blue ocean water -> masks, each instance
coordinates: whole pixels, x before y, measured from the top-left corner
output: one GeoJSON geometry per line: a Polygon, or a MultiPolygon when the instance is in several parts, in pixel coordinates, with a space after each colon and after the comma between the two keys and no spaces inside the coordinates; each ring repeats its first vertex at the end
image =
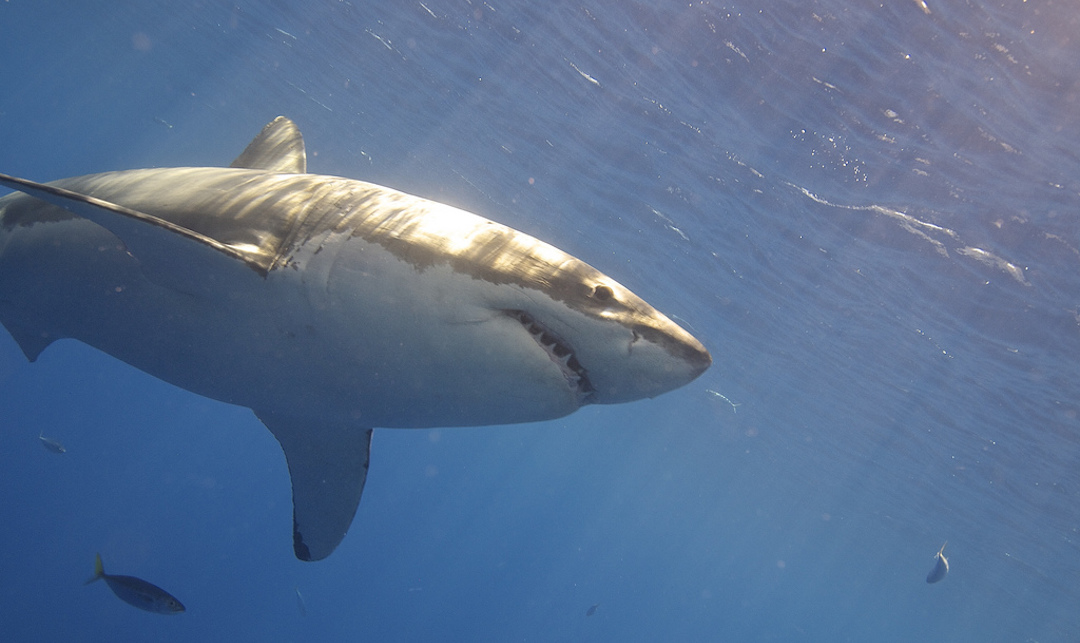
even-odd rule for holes
{"type": "Polygon", "coordinates": [[[279,446],[250,412],[183,392],[74,341],[60,341],[29,365],[10,336],[0,332],[0,635],[4,640],[771,641],[1075,641],[1080,631],[1080,222],[1080,16],[1073,2],[974,1],[579,2],[115,2],[106,12],[92,4],[12,0],[0,8],[0,171],[37,180],[136,167],[227,164],[275,115],[286,114],[305,132],[311,171],[372,181],[456,205],[531,233],[595,265],[692,330],[714,355],[714,365],[698,382],[654,400],[584,410],[558,421],[509,427],[376,432],[364,499],[346,541],[323,563],[301,563],[292,556],[289,477],[279,446]],[[189,608],[176,618],[138,612],[87,580],[97,551],[111,573],[134,574],[168,589],[189,608]],[[939,585],[924,580],[945,540],[952,571],[939,585]],[[67,454],[50,454],[36,440],[41,431],[65,443],[67,454]]]}

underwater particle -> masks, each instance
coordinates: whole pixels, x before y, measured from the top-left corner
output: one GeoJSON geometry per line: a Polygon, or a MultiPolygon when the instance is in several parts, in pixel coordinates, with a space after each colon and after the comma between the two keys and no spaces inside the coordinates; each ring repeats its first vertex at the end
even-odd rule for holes
{"type": "Polygon", "coordinates": [[[947,544],[947,540],[935,557],[935,566],[927,576],[926,581],[929,584],[937,583],[945,578],[949,570],[948,562],[943,553],[944,549],[947,544]]]}
{"type": "Polygon", "coordinates": [[[147,34],[143,32],[135,32],[132,36],[132,46],[135,50],[143,52],[149,52],[153,46],[153,42],[147,34]]]}
{"type": "Polygon", "coordinates": [[[98,553],[95,560],[95,574],[84,584],[89,584],[103,578],[115,595],[122,600],[135,607],[150,612],[162,614],[177,614],[185,611],[185,607],[174,597],[164,590],[146,581],[132,576],[110,575],[105,573],[101,557],[98,553]]]}
{"type": "Polygon", "coordinates": [[[39,435],[39,439],[43,445],[48,451],[59,454],[66,453],[66,450],[62,443],[52,438],[44,436],[42,431],[39,435]]]}

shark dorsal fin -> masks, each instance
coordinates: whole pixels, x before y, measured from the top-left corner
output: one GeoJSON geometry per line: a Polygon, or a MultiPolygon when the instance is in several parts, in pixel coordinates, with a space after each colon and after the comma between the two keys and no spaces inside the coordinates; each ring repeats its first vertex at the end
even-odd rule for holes
{"type": "Polygon", "coordinates": [[[306,153],[302,134],[291,120],[283,116],[279,116],[265,126],[240,155],[231,163],[230,167],[237,168],[256,169],[282,173],[306,173],[306,153]]]}

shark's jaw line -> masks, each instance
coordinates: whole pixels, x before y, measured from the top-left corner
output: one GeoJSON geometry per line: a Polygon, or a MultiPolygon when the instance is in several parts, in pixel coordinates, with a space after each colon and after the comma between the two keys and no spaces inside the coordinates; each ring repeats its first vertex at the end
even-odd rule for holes
{"type": "Polygon", "coordinates": [[[711,356],[695,338],[636,295],[592,266],[534,237],[463,210],[366,182],[307,173],[303,137],[292,122],[281,116],[266,126],[229,168],[163,168],[109,172],[42,183],[0,174],[0,184],[19,192],[0,198],[0,320],[31,362],[57,338],[75,338],[188,391],[252,409],[283,447],[292,480],[295,555],[304,561],[326,558],[344,537],[360,502],[369,462],[372,427],[409,428],[508,424],[560,418],[587,404],[612,404],[651,398],[689,383],[711,365],[711,356]]]}
{"type": "Polygon", "coordinates": [[[579,407],[590,403],[595,390],[589,379],[587,371],[581,364],[575,355],[572,347],[555,333],[536,320],[533,316],[523,310],[504,310],[506,314],[519,322],[562,373],[571,394],[575,396],[579,407]]]}

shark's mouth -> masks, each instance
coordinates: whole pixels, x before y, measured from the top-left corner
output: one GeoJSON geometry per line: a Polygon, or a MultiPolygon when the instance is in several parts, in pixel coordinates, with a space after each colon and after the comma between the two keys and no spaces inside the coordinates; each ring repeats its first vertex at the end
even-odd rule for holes
{"type": "Polygon", "coordinates": [[[575,356],[572,347],[557,335],[544,326],[528,313],[520,310],[505,310],[506,314],[517,320],[548,355],[552,362],[560,368],[569,388],[577,396],[579,404],[588,404],[595,390],[588,377],[586,369],[582,366],[575,356]]]}

